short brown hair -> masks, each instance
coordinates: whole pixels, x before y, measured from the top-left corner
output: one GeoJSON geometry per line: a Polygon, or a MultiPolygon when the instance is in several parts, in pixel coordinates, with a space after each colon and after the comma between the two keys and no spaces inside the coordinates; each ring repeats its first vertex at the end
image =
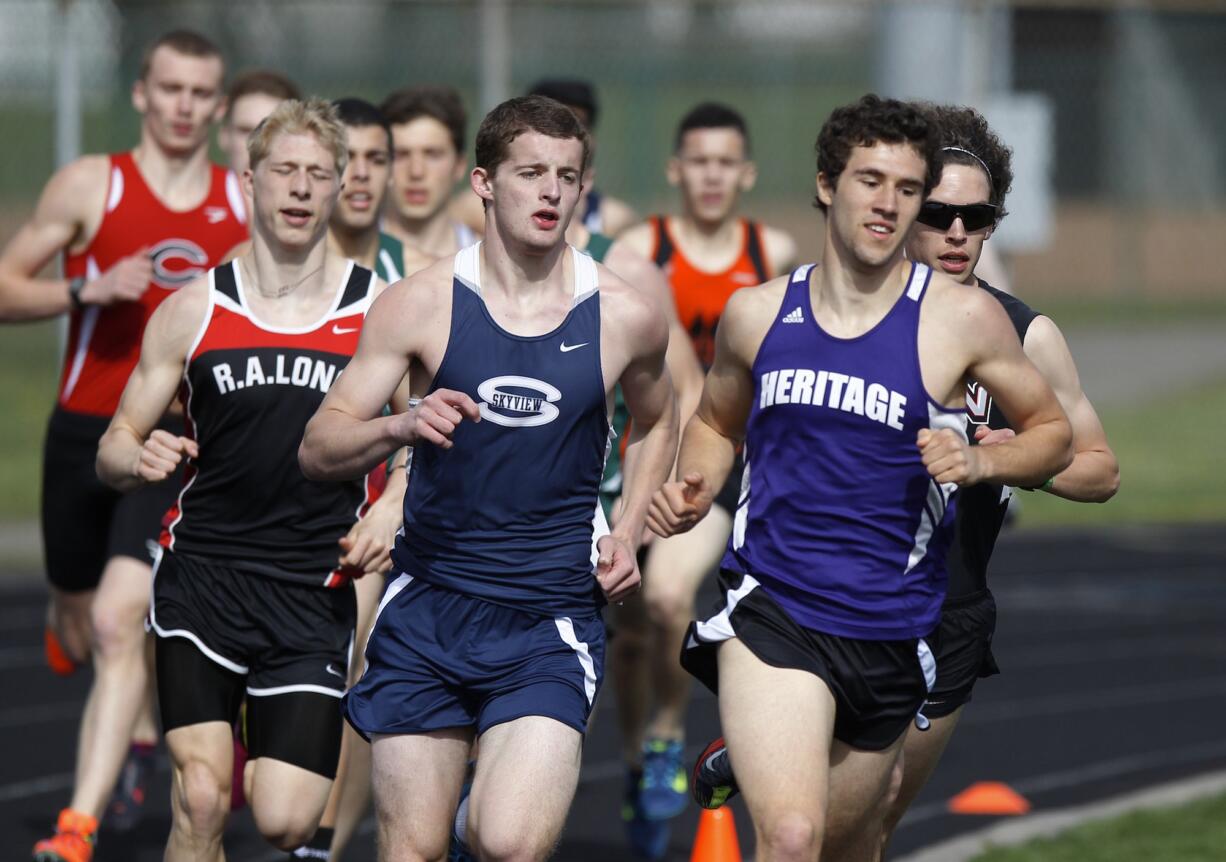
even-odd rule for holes
{"type": "Polygon", "coordinates": [[[457,154],[463,154],[467,115],[459,92],[450,86],[424,85],[397,90],[389,95],[379,107],[390,126],[406,124],[420,117],[429,117],[440,123],[448,130],[457,154]]]}
{"type": "Polygon", "coordinates": [[[280,134],[312,134],[334,157],[338,177],[344,173],[348,159],[347,133],[331,103],[317,97],[310,97],[304,100],[285,100],[258,125],[249,137],[247,145],[250,167],[252,172],[268,154],[273,140],[280,134]]]}
{"type": "Polygon", "coordinates": [[[476,136],[476,165],[493,176],[499,164],[506,160],[510,144],[523,133],[532,132],[559,139],[575,139],[581,142],[583,151],[580,172],[585,172],[589,164],[591,148],[590,136],[573,111],[561,103],[549,97],[531,95],[509,99],[497,106],[484,118],[476,136]]]}
{"type": "Polygon", "coordinates": [[[166,47],[177,53],[191,57],[204,58],[216,57],[219,61],[223,59],[220,49],[211,40],[199,33],[188,30],[173,30],[161,36],[148,46],[143,54],[139,72],[139,80],[146,79],[151,68],[151,62],[154,54],[160,47],[166,47]]]}
{"type": "Polygon", "coordinates": [[[301,99],[299,88],[289,78],[274,70],[268,69],[250,69],[238,74],[231,83],[227,92],[227,119],[235,102],[247,95],[260,94],[281,100],[301,99]]]}

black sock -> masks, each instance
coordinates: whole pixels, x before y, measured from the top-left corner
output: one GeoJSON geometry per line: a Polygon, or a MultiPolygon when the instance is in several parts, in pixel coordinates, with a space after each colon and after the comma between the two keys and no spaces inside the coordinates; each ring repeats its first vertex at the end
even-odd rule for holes
{"type": "Polygon", "coordinates": [[[319,827],[311,839],[306,844],[290,853],[290,858],[296,860],[320,860],[320,862],[328,862],[330,855],[330,847],[333,839],[334,829],[326,827],[319,827]]]}

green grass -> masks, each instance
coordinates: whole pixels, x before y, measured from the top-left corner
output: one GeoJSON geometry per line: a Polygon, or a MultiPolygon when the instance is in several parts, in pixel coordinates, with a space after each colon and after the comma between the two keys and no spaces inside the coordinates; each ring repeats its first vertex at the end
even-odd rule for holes
{"type": "Polygon", "coordinates": [[[1226,492],[1221,484],[1225,461],[1220,430],[1226,417],[1226,380],[1179,393],[1134,409],[1105,412],[1101,417],[1109,439],[1120,463],[1121,487],[1116,496],[1105,504],[1074,504],[1041,492],[1023,495],[1021,526],[1075,526],[1226,520],[1226,492]]]}
{"type": "Polygon", "coordinates": [[[1013,848],[996,848],[974,858],[973,862],[1221,862],[1226,848],[1226,794],[1177,808],[1137,812],[1115,819],[1087,824],[1050,839],[1041,839],[1013,848]]]}
{"type": "Polygon", "coordinates": [[[59,369],[56,323],[45,322],[36,324],[4,325],[0,328],[0,419],[0,520],[32,519],[38,512],[42,438],[46,422],[54,403],[59,369]]]}

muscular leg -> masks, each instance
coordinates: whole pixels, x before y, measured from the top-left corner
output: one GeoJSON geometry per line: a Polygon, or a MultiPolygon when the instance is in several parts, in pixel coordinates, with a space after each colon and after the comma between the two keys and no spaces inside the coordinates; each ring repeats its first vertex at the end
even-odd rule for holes
{"type": "Polygon", "coordinates": [[[689,532],[654,542],[649,553],[643,579],[643,596],[657,641],[653,652],[652,685],[655,697],[655,715],[646,729],[647,736],[669,739],[683,739],[685,713],[691,690],[692,679],[678,661],[685,632],[694,615],[695,596],[703,577],[714,568],[722,557],[732,526],[731,516],[721,507],[713,507],[706,518],[689,532]]]}
{"type": "Polygon", "coordinates": [[[829,798],[821,859],[837,862],[876,862],[881,844],[882,826],[888,806],[892,773],[902,750],[905,733],[887,749],[880,751],[856,750],[837,740],[832,745],[829,798]]]}
{"type": "MultiPolygon", "coordinates": [[[[335,829],[330,851],[332,862],[338,861],[369,806],[371,798],[371,746],[344,722],[341,752],[336,778],[320,823],[321,827],[335,829]]],[[[348,684],[352,686],[360,678],[365,664],[364,653],[373,623],[374,614],[385,583],[383,577],[372,575],[356,580],[357,614],[354,648],[350,663],[348,684]]]]}
{"type": "Polygon", "coordinates": [[[372,779],[378,828],[379,862],[440,862],[446,858],[453,816],[458,804],[472,739],[472,730],[464,728],[414,735],[375,736],[372,741],[372,779]]]}
{"type": "Polygon", "coordinates": [[[222,838],[229,807],[232,772],[232,727],[225,722],[211,721],[173,729],[165,735],[172,762],[172,826],[163,862],[223,862],[222,838]]]}
{"type": "Polygon", "coordinates": [[[614,608],[615,632],[609,643],[609,667],[616,694],[616,704],[623,759],[630,767],[638,767],[641,761],[642,743],[651,704],[650,671],[650,625],[641,593],[624,600],[622,605],[614,608]]]}
{"type": "Polygon", "coordinates": [[[732,765],[755,827],[758,862],[812,862],[818,858],[822,842],[828,796],[835,707],[834,697],[824,682],[812,674],[798,670],[772,667],[760,661],[739,639],[731,639],[719,647],[720,715],[732,765]]]}
{"type": "Polygon", "coordinates": [[[315,832],[333,783],[331,779],[298,766],[268,757],[261,757],[248,762],[246,770],[249,803],[258,829],[267,841],[282,850],[291,850],[304,844],[315,832]]]}
{"type": "MultiPolygon", "coordinates": [[[[94,645],[95,676],[82,721],[72,808],[99,817],[110,796],[125,758],[142,705],[147,703],[148,674],[144,620],[149,604],[151,577],[151,566],[132,558],[113,557],[107,564],[91,610],[94,645]]],[[[146,727],[153,723],[147,718],[146,727]]]]}
{"type": "Polygon", "coordinates": [[[528,716],[491,727],[480,738],[481,751],[470,797],[467,842],[483,862],[533,862],[546,859],[552,852],[560,836],[578,782],[582,737],[578,731],[556,720],[540,716],[528,716]]]}
{"type": "Polygon", "coordinates": [[[886,816],[881,854],[883,858],[893,833],[899,822],[935,769],[958,724],[964,707],[960,707],[949,715],[930,719],[930,727],[925,731],[919,731],[914,725],[910,726],[905,736],[901,787],[886,816]]]}

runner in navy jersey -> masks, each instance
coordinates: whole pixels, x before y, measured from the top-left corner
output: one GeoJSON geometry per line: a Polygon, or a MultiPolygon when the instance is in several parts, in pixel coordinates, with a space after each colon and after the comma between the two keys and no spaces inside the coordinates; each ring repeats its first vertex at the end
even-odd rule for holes
{"type": "MultiPolygon", "coordinates": [[[[986,243],[1005,214],[1004,203],[1012,181],[1010,150],[994,135],[984,118],[972,108],[943,106],[927,110],[942,132],[941,179],[927,199],[905,245],[909,256],[965,284],[976,285],[1001,302],[1027,355],[1051,385],[1071,421],[1074,457],[1070,466],[1041,485],[1042,490],[1077,502],[1104,502],[1116,493],[1120,468],[1093,407],[1082,390],[1077,369],[1061,332],[1053,321],[1028,307],[1024,302],[993,287],[974,275],[986,243]]],[[[982,483],[961,490],[953,540],[947,560],[949,582],[936,649],[937,679],[923,709],[928,728],[910,727],[905,738],[902,788],[887,817],[887,839],[936,766],[953,733],[977,679],[998,672],[990,647],[996,619],[995,603],[987,584],[987,567],[1014,489],[995,483],[982,483]]],[[[971,381],[966,392],[967,433],[983,445],[1012,436],[1011,427],[989,389],[971,381]]]]}
{"type": "Polygon", "coordinates": [[[903,240],[936,176],[937,131],[914,106],[868,96],[831,114],[818,137],[817,204],[826,214],[823,262],[732,296],[717,332],[716,354],[696,416],[687,424],[675,481],[657,491],[649,517],[652,528],[666,536],[689,528],[705,515],[743,439],[747,471],[721,576],[725,597],[714,616],[691,626],[681,658],[687,669],[716,691],[730,758],[755,824],[759,859],[875,859],[890,781],[906,728],[922,704],[934,670],[926,639],[936,627],[945,586],[943,556],[950,538],[957,487],[986,480],[1036,485],[1068,464],[1070,429],[1053,393],[1023,353],[997,301],[902,257],[903,240]],[[990,386],[1019,429],[1016,438],[991,447],[969,447],[962,417],[967,375],[990,386]]]}
{"type": "Polygon", "coordinates": [[[523,97],[506,101],[487,116],[479,129],[471,185],[487,206],[486,241],[393,286],[375,305],[350,369],[337,383],[309,426],[299,454],[303,470],[316,480],[358,476],[404,443],[415,446],[403,531],[394,551],[394,578],[378,610],[367,651],[368,669],[344,701],[348,721],[372,740],[379,841],[383,858],[441,858],[445,853],[473,738],[481,744],[468,810],[466,839],[480,858],[544,859],[555,845],[576,787],[582,734],[602,677],[604,635],[599,606],[634,593],[640,582],[634,558],[651,492],[666,476],[676,451],[676,404],[665,362],[668,329],[657,303],[565,243],[563,234],[576,207],[588,154],[585,133],[572,112],[547,97],[523,97]],[[620,383],[633,422],[620,522],[592,548],[598,488],[608,441],[612,389],[620,383]],[[406,413],[382,418],[379,408],[406,373],[425,398],[406,413]]]}
{"type": "Polygon", "coordinates": [[[346,135],[329,104],[312,100],[283,102],[252,134],[245,186],[253,202],[253,250],[184,287],[160,306],[146,329],[140,359],[98,452],[98,475],[120,491],[166,479],[180,462],[186,462],[186,480],[163,530],[149,621],[155,633],[159,705],[172,762],[172,827],[164,858],[170,861],[223,859],[221,840],[231,796],[231,725],[245,695],[250,754],[243,782],[258,827],[270,842],[285,850],[300,846],[316,829],[336,767],[341,731],[339,709],[354,621],[352,577],[379,570],[395,532],[390,526],[372,533],[367,515],[378,489],[374,476],[347,482],[311,483],[295,466],[303,427],[355,351],[364,316],[380,284],[371,272],[327,252],[324,236],[346,164],[346,135]],[[153,427],[176,394],[182,397],[187,428],[183,437],[153,427]]]}

